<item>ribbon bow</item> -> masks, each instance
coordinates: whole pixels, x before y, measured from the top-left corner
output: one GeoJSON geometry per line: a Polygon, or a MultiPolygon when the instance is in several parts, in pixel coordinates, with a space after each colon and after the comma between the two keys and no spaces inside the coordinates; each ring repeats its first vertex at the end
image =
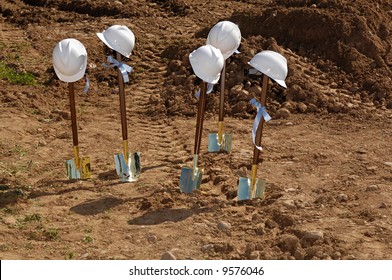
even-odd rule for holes
{"type": "MultiPolygon", "coordinates": [[[[206,92],[207,94],[211,93],[214,87],[214,84],[210,83],[207,83],[207,92],[206,92]]],[[[201,92],[200,88],[195,95],[196,98],[198,99],[200,95],[201,92]]]]}
{"type": "Polygon", "coordinates": [[[111,56],[109,56],[108,55],[107,60],[110,64],[111,65],[103,64],[103,66],[108,68],[111,67],[116,67],[120,70],[123,77],[125,83],[129,82],[128,72],[129,73],[131,73],[133,70],[134,69],[130,66],[122,62],[117,61],[116,59],[111,56]]]}
{"type": "Polygon", "coordinates": [[[256,117],[254,121],[252,132],[252,138],[253,142],[257,149],[262,150],[262,147],[256,145],[255,140],[257,129],[261,120],[262,116],[266,122],[270,121],[272,119],[271,118],[267,111],[265,107],[263,106],[257,101],[253,98],[250,101],[251,104],[257,108],[257,113],[256,117]]]}

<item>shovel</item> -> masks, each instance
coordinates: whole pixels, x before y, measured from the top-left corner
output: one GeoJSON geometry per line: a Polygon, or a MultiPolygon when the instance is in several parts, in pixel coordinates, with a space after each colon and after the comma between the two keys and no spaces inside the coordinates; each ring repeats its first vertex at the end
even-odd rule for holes
{"type": "Polygon", "coordinates": [[[67,177],[70,179],[91,179],[91,162],[89,157],[85,157],[81,158],[79,153],[78,138],[77,125],[76,116],[75,101],[74,86],[73,82],[68,83],[69,90],[69,94],[71,117],[72,130],[73,142],[74,158],[65,161],[67,177]]]}
{"type": "MultiPolygon", "coordinates": [[[[124,81],[122,73],[120,69],[118,69],[119,94],[120,102],[121,124],[122,128],[123,148],[123,154],[115,154],[114,157],[116,168],[117,174],[122,182],[130,182],[138,180],[141,172],[140,156],[140,152],[134,152],[130,154],[128,148],[128,133],[127,128],[126,109],[124,87],[124,81]]],[[[121,54],[118,52],[116,52],[116,57],[117,61],[121,63],[121,54]]]]}
{"type": "Polygon", "coordinates": [[[198,157],[200,150],[201,141],[203,125],[204,117],[204,113],[206,105],[206,99],[207,83],[203,81],[201,85],[201,92],[199,100],[195,138],[194,152],[193,163],[193,168],[183,167],[181,171],[180,182],[180,188],[181,192],[186,193],[191,193],[195,190],[200,188],[201,183],[202,179],[203,169],[200,170],[197,166],[198,162],[198,157]]]}
{"type": "MultiPolygon", "coordinates": [[[[261,144],[263,126],[264,122],[264,118],[261,118],[260,122],[258,126],[255,138],[255,145],[254,149],[252,167],[252,171],[251,178],[239,177],[238,194],[238,201],[244,200],[248,200],[258,198],[264,199],[265,197],[266,179],[257,179],[257,170],[259,159],[260,150],[255,146],[260,146],[261,144]]],[[[260,102],[262,106],[265,106],[266,100],[266,96],[269,78],[268,76],[264,74],[263,79],[262,89],[260,102]]]]}
{"type": "Polygon", "coordinates": [[[224,118],[224,104],[225,82],[225,74],[226,62],[225,60],[221,74],[221,86],[220,103],[219,116],[218,129],[218,133],[209,134],[208,141],[208,152],[217,152],[224,151],[230,153],[232,146],[232,134],[224,133],[223,134],[224,128],[223,122],[224,118]]]}

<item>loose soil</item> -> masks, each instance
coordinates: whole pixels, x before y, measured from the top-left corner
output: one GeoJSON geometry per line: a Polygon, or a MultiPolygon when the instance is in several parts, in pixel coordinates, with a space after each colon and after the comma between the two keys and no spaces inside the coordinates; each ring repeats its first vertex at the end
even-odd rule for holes
{"type": "Polygon", "coordinates": [[[320,0],[259,1],[139,0],[106,1],[102,0],[55,0],[29,1],[14,0],[0,2],[0,61],[17,74],[31,73],[37,81],[28,85],[12,83],[5,78],[0,81],[0,259],[160,259],[168,250],[178,259],[392,259],[392,144],[392,54],[391,50],[392,4],[379,0],[334,1],[320,0]],[[217,133],[219,84],[208,98],[200,159],[204,172],[201,190],[191,194],[182,194],[179,189],[181,167],[191,166],[197,106],[196,92],[201,82],[193,73],[188,60],[189,53],[204,44],[210,28],[220,20],[230,20],[238,24],[243,36],[239,54],[228,58],[225,129],[233,134],[233,151],[229,153],[207,153],[207,133],[217,133]],[[247,62],[258,52],[267,49],[277,51],[287,58],[289,71],[286,90],[271,82],[266,106],[273,119],[264,127],[262,160],[259,165],[259,176],[268,179],[266,200],[237,202],[238,177],[249,177],[253,152],[251,132],[255,110],[248,101],[260,94],[260,77],[249,75],[247,62]],[[102,67],[110,52],[95,34],[114,24],[125,24],[136,34],[136,45],[131,58],[126,60],[134,69],[125,88],[130,149],[141,152],[142,174],[138,182],[120,184],[114,169],[113,155],[121,151],[121,131],[116,70],[102,67]],[[88,53],[88,71],[91,81],[89,93],[83,94],[84,80],[76,83],[79,137],[81,154],[92,160],[92,180],[70,182],[65,175],[64,161],[73,157],[67,85],[57,79],[52,66],[52,51],[57,42],[66,38],[76,38],[84,44],[88,53]]]}

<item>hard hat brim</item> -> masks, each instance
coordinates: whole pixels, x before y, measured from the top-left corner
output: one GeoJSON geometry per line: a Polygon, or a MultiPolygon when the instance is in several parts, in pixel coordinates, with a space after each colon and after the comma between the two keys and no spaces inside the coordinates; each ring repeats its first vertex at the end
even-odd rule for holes
{"type": "Polygon", "coordinates": [[[84,64],[83,68],[76,74],[71,76],[67,76],[62,74],[54,65],[53,67],[54,69],[56,74],[61,81],[66,82],[75,82],[79,80],[84,76],[86,69],[86,64],[84,64]]]}
{"type": "Polygon", "coordinates": [[[287,88],[287,86],[284,80],[276,79],[272,78],[269,74],[270,73],[265,73],[265,71],[263,71],[260,69],[250,61],[250,62],[247,63],[250,65],[258,71],[262,73],[278,83],[280,85],[285,88],[287,88]]]}
{"type": "Polygon", "coordinates": [[[96,34],[103,43],[111,49],[118,52],[124,56],[128,58],[130,57],[130,53],[129,55],[125,54],[124,53],[117,50],[116,49],[116,48],[111,45],[105,38],[103,33],[96,33],[96,34]]]}

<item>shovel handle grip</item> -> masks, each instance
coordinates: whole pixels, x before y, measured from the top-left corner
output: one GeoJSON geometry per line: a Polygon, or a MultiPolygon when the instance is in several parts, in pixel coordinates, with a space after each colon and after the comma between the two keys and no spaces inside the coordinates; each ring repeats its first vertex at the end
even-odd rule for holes
{"type": "MultiPolygon", "coordinates": [[[[261,95],[260,102],[262,106],[265,106],[266,102],[268,84],[269,78],[268,76],[264,74],[263,76],[262,89],[261,95]]],[[[255,141],[257,146],[261,146],[262,133],[263,129],[264,122],[264,118],[261,118],[256,134],[255,141]]],[[[253,165],[257,165],[259,160],[260,150],[255,147],[254,146],[253,165]]]]}
{"type": "Polygon", "coordinates": [[[70,108],[71,116],[72,133],[73,141],[73,146],[78,146],[78,140],[77,123],[76,116],[75,99],[74,88],[74,84],[75,83],[72,82],[68,83],[69,93],[70,108]]]}
{"type": "Polygon", "coordinates": [[[224,118],[224,110],[225,92],[225,87],[226,65],[226,61],[225,59],[224,64],[221,73],[221,78],[220,76],[221,82],[221,86],[220,99],[219,116],[219,121],[222,122],[223,122],[224,118]]]}
{"type": "MultiPolygon", "coordinates": [[[[127,122],[126,113],[126,104],[125,100],[124,83],[123,76],[120,69],[118,69],[118,78],[119,90],[120,110],[121,118],[122,136],[123,140],[128,140],[127,122]]],[[[121,63],[122,59],[121,54],[118,52],[116,52],[116,60],[121,63]]]]}
{"type": "Polygon", "coordinates": [[[204,115],[206,104],[206,99],[207,83],[203,81],[201,85],[201,92],[199,100],[198,109],[197,119],[196,130],[195,138],[194,153],[196,155],[198,155],[200,151],[201,140],[202,136],[203,123],[204,119],[204,115]]]}

